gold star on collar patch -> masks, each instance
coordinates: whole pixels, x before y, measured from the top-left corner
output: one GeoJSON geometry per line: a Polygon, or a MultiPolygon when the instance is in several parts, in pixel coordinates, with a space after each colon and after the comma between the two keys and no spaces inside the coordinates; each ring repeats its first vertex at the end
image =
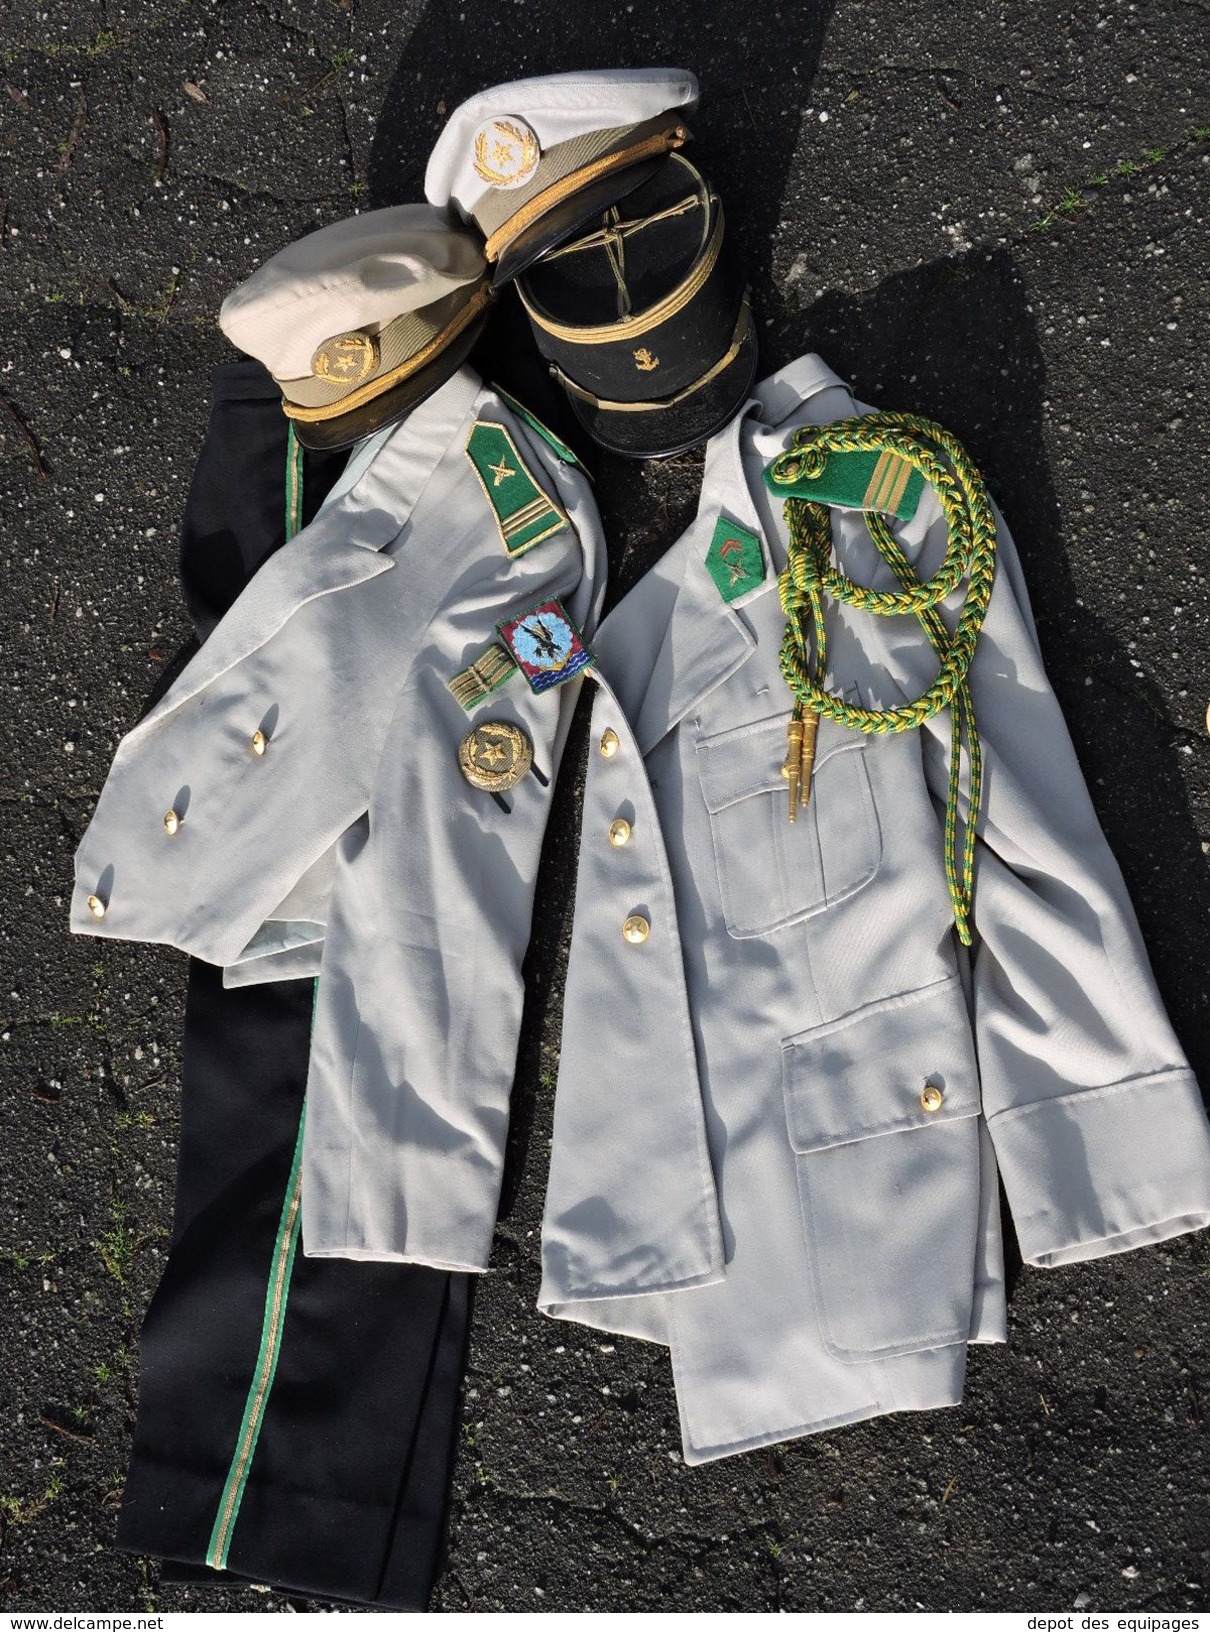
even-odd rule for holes
{"type": "Polygon", "coordinates": [[[706,567],[725,603],[734,602],[764,582],[766,568],[760,535],[724,515],[719,516],[705,561],[706,567]]]}

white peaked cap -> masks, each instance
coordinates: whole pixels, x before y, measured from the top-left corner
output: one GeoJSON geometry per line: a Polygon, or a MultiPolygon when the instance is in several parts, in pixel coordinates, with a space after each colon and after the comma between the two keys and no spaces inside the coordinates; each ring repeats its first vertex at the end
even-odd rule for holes
{"type": "Polygon", "coordinates": [[[352,329],[374,334],[402,315],[423,309],[484,276],[485,263],[475,236],[451,224],[446,215],[425,202],[367,212],[319,229],[273,255],[223,301],[218,324],[236,347],[261,361],[278,381],[298,380],[311,374],[313,356],[325,341],[352,329]]]}
{"type": "MultiPolygon", "coordinates": [[[[494,185],[476,165],[476,139],[500,120],[531,133],[540,152],[602,132],[641,125],[664,114],[691,113],[698,103],[698,82],[692,73],[680,69],[655,68],[651,69],[609,69],[558,74],[515,81],[484,90],[460,105],[451,115],[432,152],[425,175],[425,195],[436,206],[452,205],[466,218],[472,217],[472,208],[494,185]]],[[[520,186],[534,174],[531,168],[521,181],[507,180],[505,186],[520,186]]]]}

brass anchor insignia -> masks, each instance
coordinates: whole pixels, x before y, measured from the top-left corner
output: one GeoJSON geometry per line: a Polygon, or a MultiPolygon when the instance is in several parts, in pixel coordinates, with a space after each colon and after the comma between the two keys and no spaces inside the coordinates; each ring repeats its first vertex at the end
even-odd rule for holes
{"type": "Polygon", "coordinates": [[[634,350],[633,355],[635,359],[637,369],[646,372],[658,368],[660,359],[652,354],[646,347],[641,347],[634,350]]]}

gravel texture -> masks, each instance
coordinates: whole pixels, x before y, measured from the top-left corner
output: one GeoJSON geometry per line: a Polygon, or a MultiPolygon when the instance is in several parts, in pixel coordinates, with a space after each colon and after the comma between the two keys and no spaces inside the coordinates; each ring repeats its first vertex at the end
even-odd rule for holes
{"type": "MultiPolygon", "coordinates": [[[[0,921],[0,1286],[0,1606],[70,1609],[212,1608],[212,1594],[159,1585],[155,1566],[111,1550],[136,1398],[138,1323],[163,1262],[174,1180],[183,961],[175,952],[67,937],[71,857],[116,746],[189,637],[175,575],[177,524],[204,420],[209,367],[230,354],[213,321],[222,295],[291,236],[365,206],[417,198],[431,141],[456,101],[489,82],[579,65],[682,63],[700,74],[697,159],[718,181],[751,274],[767,366],[816,348],[871,402],[936,416],[967,443],[1012,524],[1034,599],[1044,653],[1107,833],[1128,879],[1173,1022],[1204,1081],[1210,1081],[1210,565],[1205,522],[1210,34],[1201,0],[1096,0],[1084,7],[863,0],[776,6],[733,0],[568,7],[550,0],[299,0],[6,0],[0,27],[0,692],[3,917],[0,921]]],[[[1102,1263],[1015,1276],[1008,1347],[973,1351],[961,1409],[885,1419],[690,1471],[682,1465],[665,1352],[540,1319],[534,1307],[578,793],[573,751],[548,840],[495,1268],[479,1287],[446,1569],[436,1609],[1180,1609],[1206,1601],[1208,1247],[1195,1236],[1102,1263]]],[[[655,466],[605,465],[600,489],[614,547],[612,600],[674,539],[694,510],[697,458],[655,466]]],[[[230,1607],[280,1612],[285,1597],[239,1592],[230,1607]]]]}

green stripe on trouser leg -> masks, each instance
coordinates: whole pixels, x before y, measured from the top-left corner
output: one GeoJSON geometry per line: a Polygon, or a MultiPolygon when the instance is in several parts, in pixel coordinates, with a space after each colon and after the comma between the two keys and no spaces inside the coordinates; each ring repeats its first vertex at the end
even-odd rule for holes
{"type": "Polygon", "coordinates": [[[288,543],[302,527],[303,483],[303,449],[297,438],[293,423],[288,421],[285,481],[285,538],[288,543]]]}
{"type": "MultiPolygon", "coordinates": [[[[271,1260],[259,1350],[231,1463],[208,1544],[205,1562],[215,1569],[225,1569],[233,1533],[277,1367],[293,1265],[300,1230],[301,1208],[301,1165],[305,1119],[304,1102],[271,1260]]],[[[288,543],[301,528],[303,500],[303,452],[291,423],[288,427],[285,472],[285,536],[288,543]]],[[[317,999],[318,981],[312,991],[317,999]]]]}
{"type": "Polygon", "coordinates": [[[232,1460],[207,1549],[206,1563],[216,1569],[226,1569],[231,1540],[275,1375],[281,1344],[291,1274],[300,1231],[301,1203],[301,1164],[305,1118],[304,1104],[271,1262],[259,1350],[232,1460]]]}

